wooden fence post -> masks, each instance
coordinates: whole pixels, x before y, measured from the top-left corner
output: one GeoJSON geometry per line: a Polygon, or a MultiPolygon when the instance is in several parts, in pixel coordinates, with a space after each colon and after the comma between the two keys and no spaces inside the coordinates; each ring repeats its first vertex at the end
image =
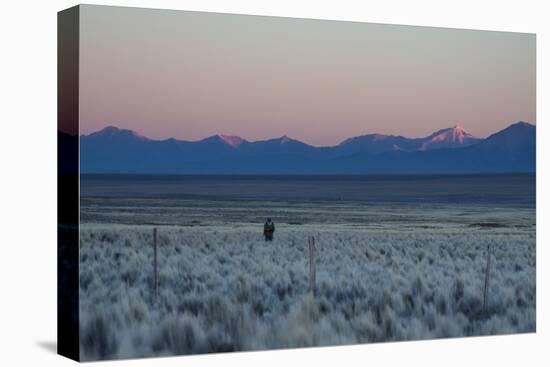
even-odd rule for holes
{"type": "Polygon", "coordinates": [[[490,244],[487,247],[487,260],[485,272],[485,282],[484,286],[483,305],[483,311],[485,312],[487,311],[488,303],[489,292],[490,282],[490,276],[491,256],[491,252],[492,248],[490,244]]]}
{"type": "Polygon", "coordinates": [[[158,287],[157,270],[157,227],[153,228],[153,288],[156,296],[158,287]]]}
{"type": "Polygon", "coordinates": [[[308,238],[309,250],[309,292],[311,292],[315,297],[316,285],[316,252],[315,239],[312,235],[308,238]]]}

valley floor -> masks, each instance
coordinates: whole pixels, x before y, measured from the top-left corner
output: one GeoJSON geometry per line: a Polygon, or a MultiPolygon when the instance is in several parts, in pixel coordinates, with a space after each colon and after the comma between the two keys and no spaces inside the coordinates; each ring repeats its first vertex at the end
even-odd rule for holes
{"type": "Polygon", "coordinates": [[[81,357],[86,360],[346,344],[529,332],[535,332],[536,265],[535,212],[533,208],[487,208],[475,206],[367,206],[344,204],[254,203],[126,199],[88,199],[81,201],[80,299],[81,357]],[[316,296],[308,294],[308,236],[314,236],[318,246],[316,296]],[[158,294],[152,290],[152,236],[154,227],[158,228],[158,294]],[[488,245],[492,247],[492,255],[487,309],[482,309],[488,245]],[[273,243],[262,239],[262,224],[266,216],[273,217],[277,227],[273,243]]]}

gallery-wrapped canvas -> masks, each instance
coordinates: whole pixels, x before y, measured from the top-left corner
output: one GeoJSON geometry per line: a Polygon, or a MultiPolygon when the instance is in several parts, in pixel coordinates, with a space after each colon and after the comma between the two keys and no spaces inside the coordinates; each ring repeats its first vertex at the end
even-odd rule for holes
{"type": "Polygon", "coordinates": [[[516,33],[86,5],[80,5],[58,13],[58,346],[60,355],[83,361],[324,346],[536,332],[536,219],[535,34],[516,33]]]}

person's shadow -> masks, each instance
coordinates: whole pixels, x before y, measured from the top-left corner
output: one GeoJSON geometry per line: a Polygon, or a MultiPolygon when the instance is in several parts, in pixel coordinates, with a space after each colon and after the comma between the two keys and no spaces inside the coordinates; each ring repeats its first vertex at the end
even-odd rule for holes
{"type": "Polygon", "coordinates": [[[57,354],[57,342],[55,341],[37,341],[36,344],[47,351],[52,353],[57,354]]]}

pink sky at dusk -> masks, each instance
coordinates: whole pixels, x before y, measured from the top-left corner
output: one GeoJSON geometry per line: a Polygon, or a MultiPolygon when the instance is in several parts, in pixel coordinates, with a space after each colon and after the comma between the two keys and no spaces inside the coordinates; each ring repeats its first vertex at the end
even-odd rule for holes
{"type": "Polygon", "coordinates": [[[520,120],[535,123],[535,38],[533,34],[463,30],[270,17],[96,6],[83,5],[81,9],[80,78],[80,134],[86,134],[113,125],[134,130],[145,136],[158,139],[173,137],[186,140],[197,140],[215,134],[238,135],[251,141],[287,135],[313,145],[334,145],[349,137],[370,133],[398,134],[412,137],[425,136],[436,130],[458,124],[474,135],[484,137],[520,120]]]}

